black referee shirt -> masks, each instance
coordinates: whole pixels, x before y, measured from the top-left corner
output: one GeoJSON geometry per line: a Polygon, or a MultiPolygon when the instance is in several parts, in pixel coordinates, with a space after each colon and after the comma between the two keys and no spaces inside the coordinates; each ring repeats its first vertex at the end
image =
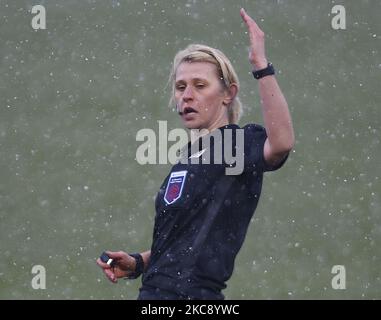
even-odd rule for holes
{"type": "Polygon", "coordinates": [[[264,128],[256,124],[249,124],[242,128],[237,125],[228,125],[220,128],[223,138],[226,130],[232,132],[233,144],[228,147],[238,151],[235,156],[243,156],[243,173],[236,175],[226,175],[226,168],[232,166],[225,162],[215,164],[214,149],[214,139],[207,150],[202,149],[201,141],[204,137],[195,142],[199,151],[195,153],[195,145],[188,144],[185,149],[187,161],[175,164],[161,186],[156,198],[156,212],[150,260],[142,280],[142,289],[156,288],[158,293],[162,290],[172,292],[185,299],[224,299],[220,291],[226,287],[225,282],[232,276],[235,258],[242,245],[260,196],[264,171],[276,170],[282,166],[287,157],[276,167],[266,167],[263,156],[264,143],[267,136],[264,128]],[[239,149],[235,143],[238,130],[242,130],[244,141],[243,148],[239,149]],[[212,164],[204,164],[203,160],[209,151],[212,164]],[[199,158],[199,164],[192,164],[190,157],[199,158]]]}

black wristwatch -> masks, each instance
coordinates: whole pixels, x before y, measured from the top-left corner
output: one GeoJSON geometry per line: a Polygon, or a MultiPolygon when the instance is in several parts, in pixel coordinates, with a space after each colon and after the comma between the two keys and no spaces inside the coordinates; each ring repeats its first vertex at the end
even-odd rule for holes
{"type": "Polygon", "coordinates": [[[128,255],[132,256],[136,261],[136,266],[135,271],[128,276],[127,279],[135,279],[139,277],[143,272],[144,268],[144,262],[142,256],[138,253],[133,253],[128,255]]]}
{"type": "Polygon", "coordinates": [[[268,66],[266,68],[258,70],[252,72],[255,79],[257,79],[257,80],[269,75],[273,75],[275,74],[275,70],[272,64],[273,63],[268,63],[268,66]]]}

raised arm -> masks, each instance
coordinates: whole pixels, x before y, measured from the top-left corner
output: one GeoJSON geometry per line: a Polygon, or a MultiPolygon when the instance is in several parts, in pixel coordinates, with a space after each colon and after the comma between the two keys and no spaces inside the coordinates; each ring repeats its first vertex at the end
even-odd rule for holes
{"type": "MultiPolygon", "coordinates": [[[[286,100],[280,88],[274,75],[269,75],[258,80],[259,84],[259,91],[264,122],[268,138],[266,139],[264,147],[264,158],[267,164],[274,166],[282,160],[290,151],[293,148],[295,140],[291,117],[286,100]]],[[[265,34],[258,26],[254,20],[246,13],[244,9],[241,9],[240,14],[248,29],[250,42],[249,60],[254,70],[260,70],[267,67],[268,61],[265,52],[265,34]]]]}

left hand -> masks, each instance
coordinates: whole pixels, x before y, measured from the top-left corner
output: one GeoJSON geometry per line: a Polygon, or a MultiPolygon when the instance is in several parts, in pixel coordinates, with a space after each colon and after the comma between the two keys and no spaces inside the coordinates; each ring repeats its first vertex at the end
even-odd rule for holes
{"type": "Polygon", "coordinates": [[[257,70],[266,68],[268,63],[265,52],[265,36],[264,32],[260,29],[254,20],[247,14],[243,8],[240,9],[240,14],[248,29],[250,39],[250,43],[249,60],[253,67],[257,70]]]}
{"type": "Polygon", "coordinates": [[[106,250],[106,254],[114,260],[111,266],[103,262],[98,258],[96,262],[102,269],[107,278],[113,283],[117,283],[117,279],[129,276],[133,273],[136,267],[136,263],[134,258],[130,256],[126,253],[122,251],[117,252],[107,251],[106,250]]]}

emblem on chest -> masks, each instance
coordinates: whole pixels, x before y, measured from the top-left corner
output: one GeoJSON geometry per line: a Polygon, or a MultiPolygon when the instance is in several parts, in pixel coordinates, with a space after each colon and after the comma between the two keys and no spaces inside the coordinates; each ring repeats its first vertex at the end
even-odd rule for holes
{"type": "Polygon", "coordinates": [[[172,172],[168,180],[164,196],[164,199],[167,204],[171,204],[178,200],[181,197],[186,178],[187,173],[186,169],[185,171],[182,171],[172,172]]]}

